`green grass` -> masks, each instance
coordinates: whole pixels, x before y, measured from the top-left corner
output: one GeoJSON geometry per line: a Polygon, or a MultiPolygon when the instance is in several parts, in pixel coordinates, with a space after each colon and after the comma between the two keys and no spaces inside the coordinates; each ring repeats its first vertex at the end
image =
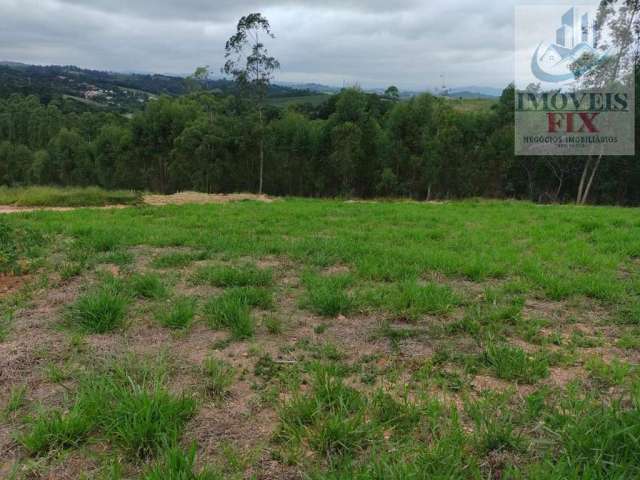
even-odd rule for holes
{"type": "Polygon", "coordinates": [[[497,377],[501,379],[518,381],[524,383],[535,383],[535,381],[548,376],[548,363],[544,356],[529,354],[520,348],[508,345],[494,344],[490,344],[485,349],[483,356],[485,362],[494,372],[497,377]]]}
{"type": "Polygon", "coordinates": [[[111,332],[123,327],[125,318],[130,299],[122,290],[115,278],[110,280],[105,280],[102,285],[80,296],[76,302],[71,306],[70,313],[70,318],[71,324],[87,332],[101,334],[111,332]]]}
{"type": "Polygon", "coordinates": [[[164,378],[142,365],[115,364],[109,370],[88,373],[79,379],[79,387],[68,410],[44,410],[28,421],[28,429],[20,436],[19,441],[31,455],[43,455],[54,450],[77,447],[93,435],[103,438],[119,448],[130,457],[138,459],[147,459],[176,444],[181,437],[185,424],[195,413],[195,401],[190,397],[173,395],[165,386],[164,378]]]}
{"type": "Polygon", "coordinates": [[[40,391],[29,382],[28,398],[20,400],[18,379],[11,377],[1,405],[16,404],[6,423],[19,442],[20,468],[37,470],[34,476],[50,475],[69,453],[75,459],[92,452],[85,476],[109,475],[107,464],[119,464],[123,478],[246,478],[292,474],[315,480],[432,478],[451,479],[620,479],[640,476],[637,358],[640,286],[640,221],[635,210],[603,207],[541,206],[518,202],[469,201],[426,204],[415,202],[348,203],[337,200],[285,199],[268,204],[253,202],[97,211],[45,212],[13,215],[1,219],[12,239],[24,232],[36,239],[33,250],[17,250],[12,262],[49,275],[70,265],[68,279],[33,288],[29,299],[0,298],[0,306],[8,309],[9,340],[18,344],[38,306],[57,292],[80,292],[69,309],[69,322],[80,327],[67,342],[55,335],[32,356],[39,366],[32,374],[57,393],[39,407],[40,391]],[[166,337],[165,345],[148,344],[147,316],[159,311],[179,328],[199,318],[221,334],[194,328],[166,337]],[[103,357],[118,356],[128,348],[166,350],[166,358],[146,363],[125,356],[123,365],[96,368],[103,357]],[[170,287],[183,288],[186,282],[216,287],[209,298],[200,299],[207,288],[193,289],[203,308],[176,307],[170,287]],[[131,324],[130,333],[111,337],[108,342],[78,341],[86,331],[119,329],[131,324]],[[156,273],[134,272],[148,250],[157,252],[151,261],[156,273]],[[118,278],[101,274],[114,259],[122,262],[118,278]],[[198,461],[188,446],[207,431],[207,443],[197,444],[198,461]],[[266,258],[278,258],[278,269],[257,268],[266,258]],[[275,433],[251,422],[276,420],[275,433]],[[199,467],[209,463],[216,466],[213,474],[199,467]],[[235,441],[219,442],[227,434],[235,441]]]}
{"type": "Polygon", "coordinates": [[[150,263],[153,268],[161,269],[180,268],[185,267],[198,260],[202,260],[206,259],[206,253],[186,253],[176,252],[158,256],[150,263]]]}
{"type": "Polygon", "coordinates": [[[245,339],[253,336],[255,331],[255,320],[252,315],[252,309],[257,307],[265,309],[270,309],[273,305],[272,295],[268,290],[252,287],[237,287],[225,291],[222,295],[213,298],[208,301],[204,308],[205,316],[210,326],[215,329],[226,328],[230,329],[234,338],[239,339],[245,339]]]}
{"type": "Polygon", "coordinates": [[[302,304],[321,316],[332,317],[342,314],[348,314],[355,309],[355,303],[352,296],[347,289],[353,283],[353,279],[349,275],[339,276],[306,275],[304,279],[306,290],[306,298],[302,304]]]}
{"type": "Polygon", "coordinates": [[[243,267],[235,267],[215,266],[203,267],[197,270],[192,279],[195,284],[206,284],[217,287],[245,287],[249,286],[264,287],[273,284],[273,274],[271,270],[267,269],[259,269],[253,266],[248,265],[243,267]]]}
{"type": "Polygon", "coordinates": [[[460,304],[460,300],[450,287],[433,283],[421,284],[414,280],[405,280],[391,286],[385,286],[377,289],[366,294],[371,297],[370,304],[378,308],[384,308],[395,317],[412,321],[419,319],[422,315],[429,314],[435,315],[448,313],[455,306],[460,304]]]}
{"type": "Polygon", "coordinates": [[[166,297],[168,293],[167,288],[164,284],[159,276],[154,274],[133,274],[127,281],[127,287],[130,294],[140,298],[153,299],[160,299],[166,297]]]}
{"type": "Polygon", "coordinates": [[[71,207],[102,206],[118,204],[136,204],[140,202],[140,194],[132,191],[104,190],[97,187],[69,187],[65,188],[40,186],[24,187],[12,187],[0,186],[0,205],[10,205],[30,207],[40,206],[47,207],[71,207]]]}
{"type": "Polygon", "coordinates": [[[192,323],[196,313],[196,308],[197,302],[194,298],[188,297],[177,297],[169,301],[156,312],[156,318],[159,323],[165,327],[177,330],[188,328],[192,323]]]}
{"type": "Polygon", "coordinates": [[[7,399],[6,403],[2,409],[2,417],[6,418],[18,411],[25,403],[26,393],[27,389],[26,385],[21,385],[14,387],[10,390],[8,399],[7,399]]]}
{"type": "Polygon", "coordinates": [[[233,384],[235,373],[235,369],[225,362],[216,358],[211,357],[204,361],[202,368],[202,372],[204,377],[204,386],[208,395],[216,399],[222,399],[228,392],[229,387],[233,384]]]}
{"type": "Polygon", "coordinates": [[[44,243],[44,239],[41,234],[26,226],[18,227],[13,226],[0,217],[0,274],[8,274],[19,275],[29,270],[29,262],[41,254],[40,245],[44,243]]]}
{"type": "Polygon", "coordinates": [[[223,480],[223,475],[219,473],[207,468],[197,471],[195,466],[196,458],[196,449],[195,446],[187,452],[178,447],[170,447],[164,454],[162,461],[152,468],[143,476],[143,480],[223,480]]]}
{"type": "Polygon", "coordinates": [[[20,437],[19,441],[31,455],[40,455],[55,450],[75,447],[84,442],[94,426],[94,422],[77,407],[66,413],[57,410],[46,411],[29,421],[29,431],[20,437]]]}

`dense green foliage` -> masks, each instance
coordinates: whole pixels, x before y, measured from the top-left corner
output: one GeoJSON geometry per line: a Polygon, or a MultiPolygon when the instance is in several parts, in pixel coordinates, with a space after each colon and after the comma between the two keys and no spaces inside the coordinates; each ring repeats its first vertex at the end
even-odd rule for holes
{"type": "MultiPolygon", "coordinates": [[[[266,117],[264,192],[276,195],[311,196],[407,196],[420,199],[456,198],[474,196],[524,198],[536,201],[573,200],[585,159],[569,157],[526,158],[513,156],[513,89],[506,89],[499,103],[490,109],[466,111],[455,108],[452,101],[425,94],[404,102],[348,88],[318,106],[296,104],[284,109],[271,106],[266,117]]],[[[179,97],[161,97],[130,118],[108,112],[65,112],[54,104],[45,105],[35,97],[13,96],[0,102],[0,183],[5,185],[50,184],[79,186],[96,184],[106,188],[146,189],[168,193],[188,189],[210,192],[255,191],[258,185],[258,120],[253,108],[238,97],[199,92],[179,97]]],[[[640,202],[640,163],[633,157],[612,157],[603,162],[592,191],[592,201],[635,205],[640,202]]]]}

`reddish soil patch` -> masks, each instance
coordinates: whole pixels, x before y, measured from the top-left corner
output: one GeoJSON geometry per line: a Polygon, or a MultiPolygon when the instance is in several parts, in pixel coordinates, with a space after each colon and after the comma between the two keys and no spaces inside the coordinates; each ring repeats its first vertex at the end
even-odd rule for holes
{"type": "Polygon", "coordinates": [[[22,285],[24,285],[29,278],[29,276],[19,276],[1,275],[0,273],[0,297],[11,293],[18,290],[22,285]]]}

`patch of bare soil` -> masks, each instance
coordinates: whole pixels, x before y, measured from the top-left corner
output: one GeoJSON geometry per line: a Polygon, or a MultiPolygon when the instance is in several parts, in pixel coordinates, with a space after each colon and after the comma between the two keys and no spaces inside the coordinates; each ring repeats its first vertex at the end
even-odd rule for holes
{"type": "Polygon", "coordinates": [[[586,377],[586,373],[582,367],[553,367],[549,369],[550,376],[547,382],[555,385],[559,387],[564,387],[568,384],[574,381],[583,379],[586,377]]]}
{"type": "Polygon", "coordinates": [[[196,192],[181,192],[171,195],[146,195],[142,198],[145,204],[158,206],[165,205],[199,204],[224,203],[235,201],[251,200],[269,203],[274,202],[273,198],[266,195],[261,195],[244,193],[234,194],[208,194],[196,192]]]}
{"type": "Polygon", "coordinates": [[[6,275],[0,274],[0,297],[14,292],[18,290],[29,280],[29,276],[18,276],[6,275]]]}

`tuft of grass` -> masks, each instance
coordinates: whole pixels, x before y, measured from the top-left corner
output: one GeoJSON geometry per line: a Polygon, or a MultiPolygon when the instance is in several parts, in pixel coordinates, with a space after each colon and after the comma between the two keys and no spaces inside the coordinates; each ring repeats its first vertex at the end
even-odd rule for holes
{"type": "Polygon", "coordinates": [[[143,480],[224,480],[222,474],[206,468],[195,473],[196,451],[195,445],[187,452],[176,446],[167,449],[164,453],[162,461],[152,468],[144,475],[143,480]]]}
{"type": "Polygon", "coordinates": [[[204,310],[206,319],[212,328],[229,328],[234,338],[239,339],[245,339],[253,336],[255,329],[255,320],[251,314],[251,309],[256,307],[265,308],[271,308],[273,303],[272,294],[268,291],[263,289],[247,287],[245,288],[237,288],[228,290],[220,296],[212,298],[205,306],[204,310]]]}
{"type": "Polygon", "coordinates": [[[608,363],[601,359],[596,357],[591,357],[585,364],[585,368],[589,373],[593,381],[604,387],[620,386],[628,382],[631,383],[636,376],[637,372],[630,364],[616,359],[608,363]]]}
{"type": "Polygon", "coordinates": [[[259,269],[253,266],[248,265],[241,267],[211,266],[203,267],[197,270],[191,280],[196,284],[206,284],[218,287],[247,287],[251,286],[258,287],[263,287],[270,286],[273,282],[273,273],[271,269],[259,269]]]}
{"type": "Polygon", "coordinates": [[[306,295],[303,301],[303,306],[310,309],[317,314],[328,317],[334,317],[340,314],[346,315],[352,312],[355,307],[355,303],[352,297],[347,290],[352,283],[352,278],[348,275],[334,276],[306,275],[303,280],[306,287],[306,295]]]}
{"type": "Polygon", "coordinates": [[[58,410],[54,410],[43,412],[28,421],[29,431],[17,439],[31,455],[41,455],[53,450],[71,448],[75,447],[82,443],[94,427],[93,420],[76,406],[69,412],[64,414],[58,410]]]}
{"type": "Polygon", "coordinates": [[[275,315],[267,315],[263,320],[263,324],[269,333],[273,335],[277,335],[283,333],[283,321],[279,316],[275,315]]]}
{"type": "Polygon", "coordinates": [[[196,311],[196,299],[189,297],[178,297],[170,301],[168,306],[166,306],[161,310],[156,313],[156,318],[160,324],[168,328],[175,329],[185,329],[190,326],[194,318],[196,311]]]}
{"type": "Polygon", "coordinates": [[[374,425],[367,419],[366,400],[360,392],[344,384],[342,380],[336,377],[322,367],[315,374],[311,391],[304,396],[298,395],[286,403],[280,411],[280,421],[281,429],[279,435],[281,439],[293,444],[307,443],[316,451],[328,459],[345,456],[365,448],[372,439],[374,425]]]}
{"type": "Polygon", "coordinates": [[[526,478],[622,478],[638,478],[640,474],[640,450],[636,447],[640,436],[640,392],[635,389],[628,403],[619,399],[599,399],[591,395],[584,395],[572,387],[565,397],[560,399],[557,406],[544,417],[545,425],[555,434],[557,440],[556,449],[548,453],[546,461],[541,462],[526,478]]]}
{"type": "Polygon", "coordinates": [[[508,402],[510,398],[510,393],[483,392],[478,399],[465,401],[465,410],[475,424],[475,441],[480,452],[487,455],[489,452],[518,451],[523,448],[523,438],[516,428],[512,412],[509,407],[508,402]]]}
{"type": "Polygon", "coordinates": [[[205,252],[199,253],[186,253],[176,252],[162,255],[157,257],[152,261],[151,266],[158,269],[180,268],[185,267],[196,261],[205,259],[207,256],[205,252]]]}
{"type": "Polygon", "coordinates": [[[32,455],[41,455],[57,449],[76,447],[86,440],[89,434],[95,432],[123,450],[132,457],[142,459],[152,457],[165,448],[177,444],[186,423],[195,414],[195,401],[190,397],[174,395],[165,388],[162,369],[156,364],[150,366],[143,362],[132,361],[122,365],[117,364],[103,371],[91,372],[79,379],[79,386],[71,406],[66,413],[56,410],[44,411],[28,422],[29,429],[18,439],[32,455]]]}
{"type": "Polygon", "coordinates": [[[127,285],[131,294],[137,297],[152,299],[159,299],[167,296],[167,289],[158,275],[152,274],[133,274],[128,280],[127,285]]]}
{"type": "Polygon", "coordinates": [[[233,383],[235,375],[235,369],[224,361],[223,361],[213,357],[206,359],[202,367],[202,371],[205,378],[205,389],[207,394],[217,399],[223,398],[227,393],[229,388],[233,383]]]}
{"type": "Polygon", "coordinates": [[[2,415],[5,419],[17,411],[24,405],[26,396],[26,385],[21,385],[17,386],[13,386],[9,394],[9,397],[2,411],[2,415]]]}
{"type": "Polygon", "coordinates": [[[549,373],[548,368],[548,361],[543,356],[537,355],[530,355],[520,348],[511,346],[506,344],[497,344],[491,343],[485,349],[483,356],[484,361],[493,370],[497,377],[501,379],[526,383],[534,383],[538,380],[547,377],[549,373]]]}
{"type": "Polygon", "coordinates": [[[108,438],[133,456],[143,459],[154,455],[168,445],[175,444],[180,437],[185,424],[195,412],[195,401],[187,397],[176,397],[167,391],[158,381],[149,385],[123,384],[106,380],[96,388],[89,391],[89,395],[98,395],[102,396],[94,401],[105,406],[105,410],[98,418],[100,426],[108,438]]]}
{"type": "Polygon", "coordinates": [[[108,280],[96,290],[86,293],[79,298],[71,308],[71,320],[73,324],[90,333],[95,333],[100,334],[110,332],[122,327],[129,302],[129,298],[125,295],[116,287],[114,282],[108,280]]]}
{"type": "Polygon", "coordinates": [[[429,283],[421,285],[413,279],[401,282],[391,289],[383,299],[384,306],[391,312],[399,317],[411,320],[415,320],[420,316],[424,314],[444,314],[448,312],[455,306],[459,304],[460,300],[448,286],[434,283],[429,283]]]}

